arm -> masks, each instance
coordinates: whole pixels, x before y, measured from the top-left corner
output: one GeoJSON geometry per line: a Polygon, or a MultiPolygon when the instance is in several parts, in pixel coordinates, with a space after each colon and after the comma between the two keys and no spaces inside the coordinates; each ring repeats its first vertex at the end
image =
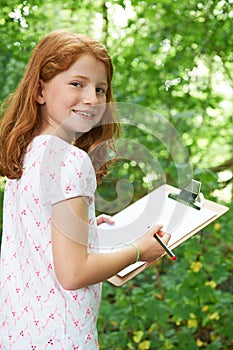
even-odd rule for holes
{"type": "MultiPolygon", "coordinates": [[[[117,252],[109,253],[88,253],[87,249],[88,233],[88,206],[85,197],[76,197],[53,205],[52,210],[52,245],[55,273],[58,280],[64,289],[73,290],[105,280],[113,276],[127,266],[135,262],[136,254],[134,247],[129,246],[117,252]]],[[[151,229],[142,237],[136,243],[140,251],[140,256],[141,260],[149,261],[153,261],[164,252],[152,235],[163,227],[158,225],[151,229]]],[[[166,242],[169,237],[164,236],[166,242]]]]}

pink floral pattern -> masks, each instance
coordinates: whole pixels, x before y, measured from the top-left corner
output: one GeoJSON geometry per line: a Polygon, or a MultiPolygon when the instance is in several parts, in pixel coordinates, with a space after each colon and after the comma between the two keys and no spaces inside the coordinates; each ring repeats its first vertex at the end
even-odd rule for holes
{"type": "Polygon", "coordinates": [[[62,350],[98,350],[98,342],[96,326],[101,295],[101,283],[73,291],[65,291],[56,279],[54,272],[51,245],[51,206],[58,201],[77,196],[83,195],[89,197],[89,222],[90,226],[89,239],[89,251],[98,248],[98,240],[95,219],[94,194],[96,186],[95,175],[90,159],[86,153],[56,137],[44,136],[37,136],[29,146],[25,158],[23,175],[20,180],[7,180],[4,199],[4,217],[1,256],[0,285],[0,350],[43,350],[47,349],[62,350]]]}

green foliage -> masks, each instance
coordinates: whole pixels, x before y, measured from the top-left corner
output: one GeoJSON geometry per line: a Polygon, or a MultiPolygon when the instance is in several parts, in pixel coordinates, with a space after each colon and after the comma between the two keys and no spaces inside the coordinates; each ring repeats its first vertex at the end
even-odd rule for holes
{"type": "Polygon", "coordinates": [[[99,318],[100,338],[101,348],[106,349],[116,349],[162,349],[166,350],[178,348],[179,350],[194,349],[231,349],[233,345],[231,334],[232,315],[230,311],[233,305],[232,282],[232,244],[232,231],[224,222],[229,221],[232,226],[232,215],[227,214],[224,219],[208,227],[206,231],[202,232],[191,239],[177,249],[178,262],[174,263],[166,259],[139,275],[118,290],[105,282],[103,288],[103,301],[99,318]]]}
{"type": "MultiPolygon", "coordinates": [[[[113,85],[117,102],[137,104],[163,115],[175,127],[189,154],[195,178],[203,183],[202,190],[207,198],[227,204],[231,210],[215,223],[177,249],[178,262],[174,263],[166,259],[139,275],[121,288],[115,288],[105,281],[103,287],[103,298],[98,325],[100,336],[100,348],[108,350],[123,350],[127,349],[152,350],[188,349],[227,350],[233,349],[232,332],[233,280],[232,276],[233,236],[232,200],[233,190],[233,145],[232,111],[233,107],[232,24],[233,9],[232,2],[227,0],[185,1],[161,0],[157,1],[119,0],[103,1],[75,0],[38,0],[32,1],[0,0],[0,103],[14,90],[21,78],[32,50],[40,38],[49,31],[62,28],[91,35],[106,44],[113,59],[115,70],[113,85]]],[[[167,142],[173,145],[171,134],[164,143],[157,137],[159,128],[150,113],[146,116],[143,112],[140,125],[123,125],[121,139],[118,145],[121,155],[97,192],[97,209],[114,213],[132,202],[166,181],[177,186],[177,163],[170,149],[165,147],[167,142]],[[147,175],[152,167],[155,171],[149,181],[147,175]],[[120,190],[116,187],[121,179],[120,190]]],[[[0,202],[2,203],[4,183],[3,179],[0,188],[0,202]]]]}

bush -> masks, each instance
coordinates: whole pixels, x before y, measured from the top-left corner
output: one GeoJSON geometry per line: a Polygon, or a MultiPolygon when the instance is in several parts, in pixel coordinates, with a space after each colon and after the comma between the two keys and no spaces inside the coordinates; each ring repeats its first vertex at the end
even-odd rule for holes
{"type": "Polygon", "coordinates": [[[233,280],[232,275],[233,267],[232,248],[233,244],[232,229],[233,221],[231,211],[226,215],[178,248],[176,252],[178,260],[175,264],[165,258],[130,281],[121,288],[115,288],[106,281],[103,285],[103,299],[98,324],[100,336],[100,349],[112,350],[139,349],[164,350],[176,349],[183,350],[195,350],[199,349],[228,350],[233,348],[232,333],[232,325],[233,317],[231,312],[233,304],[233,280]]]}

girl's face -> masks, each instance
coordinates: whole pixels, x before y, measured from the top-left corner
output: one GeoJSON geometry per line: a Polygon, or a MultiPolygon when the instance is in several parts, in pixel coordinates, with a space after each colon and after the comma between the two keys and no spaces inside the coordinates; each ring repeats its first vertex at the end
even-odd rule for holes
{"type": "Polygon", "coordinates": [[[106,70],[104,64],[100,61],[96,60],[93,56],[86,54],[82,54],[77,60],[68,70],[57,75],[47,83],[41,80],[36,100],[40,105],[43,121],[42,133],[53,134],[62,134],[68,141],[72,140],[75,132],[87,132],[100,122],[106,107],[106,94],[108,87],[106,70]]]}

